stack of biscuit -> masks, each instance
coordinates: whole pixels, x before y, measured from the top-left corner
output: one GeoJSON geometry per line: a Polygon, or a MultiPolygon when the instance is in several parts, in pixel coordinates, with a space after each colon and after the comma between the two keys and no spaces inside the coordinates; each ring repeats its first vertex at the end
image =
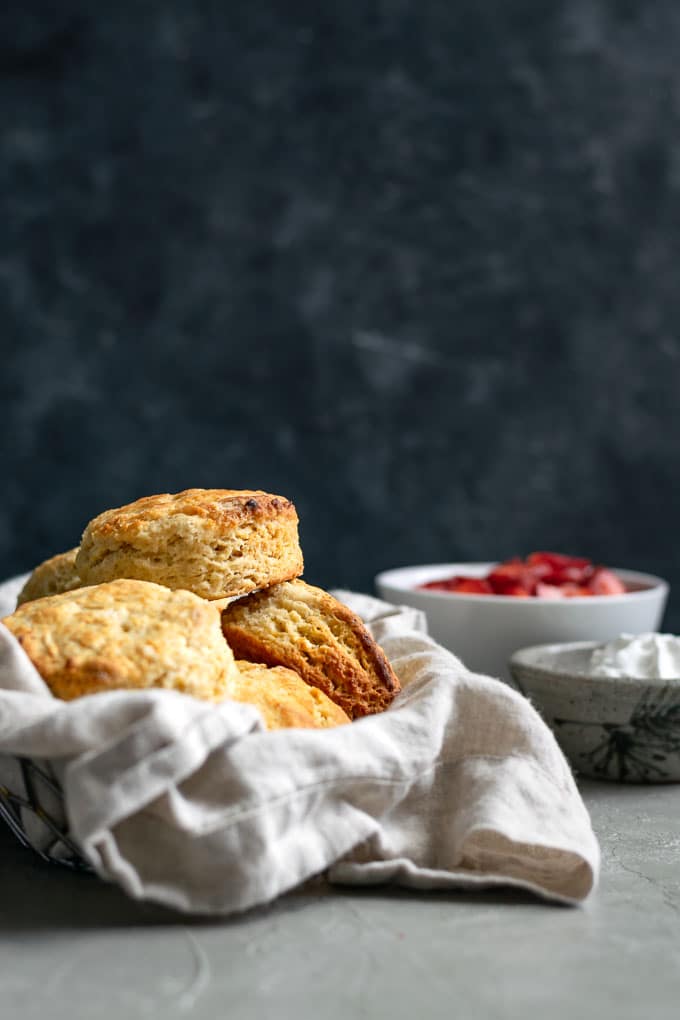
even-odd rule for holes
{"type": "Polygon", "coordinates": [[[303,565],[295,506],[287,499],[261,491],[190,489],[179,493],[149,496],[95,517],[85,528],[80,545],[37,566],[20,592],[16,611],[1,621],[17,638],[55,696],[65,699],[117,689],[170,688],[212,701],[231,699],[257,705],[267,728],[334,726],[387,708],[400,688],[386,657],[357,616],[328,593],[301,580],[303,565]]]}

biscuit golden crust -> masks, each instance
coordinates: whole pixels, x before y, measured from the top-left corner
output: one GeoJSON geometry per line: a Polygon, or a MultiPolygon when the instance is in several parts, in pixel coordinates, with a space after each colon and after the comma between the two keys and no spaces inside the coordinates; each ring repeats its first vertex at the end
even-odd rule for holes
{"type": "Polygon", "coordinates": [[[320,689],[352,718],[385,710],[400,690],[400,685],[385,655],[356,614],[326,592],[297,579],[279,584],[232,603],[222,611],[222,629],[237,658],[274,666],[279,665],[295,670],[305,682],[320,689]]]}
{"type": "Polygon", "coordinates": [[[29,601],[48,596],[65,592],[80,587],[82,583],[76,569],[75,562],[77,551],[77,547],[63,553],[53,556],[37,566],[27,580],[17,599],[17,606],[29,601]]]}
{"type": "Polygon", "coordinates": [[[84,532],[76,561],[76,568],[84,584],[100,583],[118,578],[133,578],[188,590],[209,600],[237,596],[298,576],[304,567],[298,536],[298,518],[294,505],[288,499],[257,490],[189,489],[176,494],[163,494],[145,497],[123,507],[105,511],[89,523],[84,532]]]}
{"type": "Polygon", "coordinates": [[[270,667],[245,661],[237,661],[238,677],[229,681],[227,696],[238,701],[254,704],[260,711],[267,729],[277,729],[286,727],[327,728],[351,722],[346,713],[320,690],[305,683],[297,672],[281,666],[270,667]]]}
{"type": "Polygon", "coordinates": [[[221,700],[225,695],[228,682],[236,673],[233,655],[221,632],[219,609],[188,591],[174,590],[138,580],[117,580],[27,602],[2,621],[15,636],[55,696],[67,700],[88,694],[123,688],[143,689],[157,687],[177,690],[206,700],[221,700]]]}

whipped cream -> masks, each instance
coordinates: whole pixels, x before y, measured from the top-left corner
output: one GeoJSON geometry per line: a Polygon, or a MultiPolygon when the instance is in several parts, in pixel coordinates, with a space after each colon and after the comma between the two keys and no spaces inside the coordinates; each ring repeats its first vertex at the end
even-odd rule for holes
{"type": "Polygon", "coordinates": [[[680,678],[680,637],[671,634],[645,633],[640,635],[623,634],[618,638],[595,649],[591,654],[588,671],[591,675],[616,677],[625,676],[644,679],[651,678],[671,679],[680,678]]]}

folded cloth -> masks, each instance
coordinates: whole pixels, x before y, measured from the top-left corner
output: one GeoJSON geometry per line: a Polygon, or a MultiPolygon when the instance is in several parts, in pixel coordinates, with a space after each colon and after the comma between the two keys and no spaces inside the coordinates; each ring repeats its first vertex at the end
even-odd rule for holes
{"type": "MultiPolygon", "coordinates": [[[[567,763],[552,735],[528,701],[501,682],[473,674],[426,634],[422,614],[346,591],[336,595],[362,615],[399,676],[403,690],[388,711],[334,729],[265,731],[256,708],[228,700],[216,706],[170,690],[112,691],[65,702],[54,699],[12,635],[0,625],[0,784],[7,785],[17,756],[47,760],[60,778],[71,839],[101,877],[119,884],[133,897],[157,901],[185,911],[226,914],[267,902],[324,870],[332,882],[348,884],[390,883],[422,889],[517,886],[550,900],[572,903],[585,899],[597,882],[600,850],[567,763]]],[[[11,611],[21,579],[0,586],[0,615],[11,611]]]]}

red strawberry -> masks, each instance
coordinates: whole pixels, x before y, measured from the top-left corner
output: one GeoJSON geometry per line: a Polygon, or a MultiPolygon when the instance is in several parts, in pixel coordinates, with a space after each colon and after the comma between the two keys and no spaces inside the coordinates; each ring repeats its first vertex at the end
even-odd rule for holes
{"type": "Polygon", "coordinates": [[[547,565],[554,570],[558,570],[568,567],[586,567],[592,563],[589,559],[582,557],[575,557],[553,552],[533,552],[527,558],[527,564],[530,566],[547,565]]]}
{"type": "Polygon", "coordinates": [[[565,596],[561,588],[557,585],[539,582],[536,587],[536,596],[542,598],[554,600],[562,600],[565,596]]]}
{"type": "Polygon", "coordinates": [[[462,577],[457,579],[456,585],[452,590],[457,593],[478,594],[492,594],[493,590],[489,582],[484,579],[471,578],[464,578],[462,577]]]}
{"type": "Polygon", "coordinates": [[[571,583],[579,585],[585,585],[592,574],[593,569],[591,561],[585,558],[571,557],[556,553],[537,552],[529,555],[527,562],[537,579],[549,584],[560,586],[565,583],[571,583]]]}
{"type": "Polygon", "coordinates": [[[418,586],[423,589],[438,590],[456,593],[481,594],[492,594],[492,589],[489,583],[484,579],[460,576],[452,576],[454,577],[428,582],[418,586]]]}
{"type": "Polygon", "coordinates": [[[468,577],[459,575],[421,584],[419,588],[457,593],[481,595],[492,594],[515,597],[537,596],[541,598],[553,600],[574,597],[621,594],[626,592],[626,587],[613,571],[601,566],[595,567],[590,559],[551,552],[540,551],[529,554],[525,562],[518,556],[496,565],[485,578],[468,577]]]}
{"type": "Polygon", "coordinates": [[[535,580],[531,572],[520,558],[515,558],[497,565],[490,573],[487,578],[495,594],[514,594],[519,587],[525,594],[532,594],[535,587],[535,580]]]}
{"type": "Polygon", "coordinates": [[[531,592],[526,589],[522,584],[514,584],[506,587],[501,593],[506,596],[510,596],[523,598],[527,598],[531,596],[531,592]]]}
{"type": "Polygon", "coordinates": [[[589,588],[591,593],[595,595],[603,595],[624,594],[626,591],[626,587],[617,575],[612,571],[604,567],[597,567],[594,572],[588,583],[589,588]]]}
{"type": "Polygon", "coordinates": [[[560,586],[565,598],[588,596],[592,596],[592,592],[588,587],[581,585],[569,583],[566,583],[560,586]]]}

